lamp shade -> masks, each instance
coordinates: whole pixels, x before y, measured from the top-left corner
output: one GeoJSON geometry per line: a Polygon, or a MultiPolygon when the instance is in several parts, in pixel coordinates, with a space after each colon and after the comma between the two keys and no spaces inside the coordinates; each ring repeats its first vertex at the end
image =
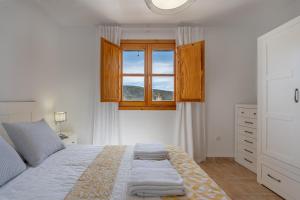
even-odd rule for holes
{"type": "Polygon", "coordinates": [[[152,3],[157,7],[161,9],[173,9],[181,6],[185,4],[188,0],[152,0],[152,3]]]}
{"type": "Polygon", "coordinates": [[[197,0],[145,0],[146,3],[149,9],[158,14],[166,15],[170,14],[174,14],[182,11],[188,7],[194,2],[197,0]]]}
{"type": "Polygon", "coordinates": [[[67,113],[65,112],[55,112],[54,114],[54,118],[55,122],[62,122],[66,121],[67,113]]]}

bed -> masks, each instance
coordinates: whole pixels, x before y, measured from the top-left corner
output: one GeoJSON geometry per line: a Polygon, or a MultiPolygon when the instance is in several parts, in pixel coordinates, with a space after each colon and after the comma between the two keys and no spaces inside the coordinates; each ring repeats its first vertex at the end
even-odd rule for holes
{"type": "MultiPolygon", "coordinates": [[[[90,199],[113,200],[136,200],[140,199],[155,200],[227,200],[229,198],[221,188],[191,159],[182,151],[175,147],[171,146],[167,147],[170,157],[170,161],[174,167],[183,178],[186,191],[186,195],[179,197],[143,198],[128,195],[127,188],[127,183],[130,173],[133,156],[133,146],[104,146],[82,145],[70,145],[64,149],[53,154],[37,167],[28,167],[25,171],[9,182],[0,188],[0,200],[73,200],[90,199]]],[[[27,103],[21,102],[16,103],[0,103],[0,121],[30,121],[34,119],[33,114],[34,102],[27,103]]]]}

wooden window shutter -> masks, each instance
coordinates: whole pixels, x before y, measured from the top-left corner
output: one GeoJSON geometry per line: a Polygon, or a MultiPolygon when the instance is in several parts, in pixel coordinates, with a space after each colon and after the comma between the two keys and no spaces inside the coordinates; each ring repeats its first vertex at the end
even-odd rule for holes
{"type": "Polygon", "coordinates": [[[101,38],[101,63],[100,78],[101,78],[100,82],[100,86],[101,102],[119,102],[121,98],[121,84],[120,80],[121,70],[121,48],[118,46],[110,42],[103,38],[101,38]]]}
{"type": "Polygon", "coordinates": [[[205,102],[205,72],[204,48],[205,42],[201,41],[190,44],[184,45],[177,47],[177,68],[176,76],[177,84],[176,82],[177,88],[177,101],[186,102],[205,102]]]}

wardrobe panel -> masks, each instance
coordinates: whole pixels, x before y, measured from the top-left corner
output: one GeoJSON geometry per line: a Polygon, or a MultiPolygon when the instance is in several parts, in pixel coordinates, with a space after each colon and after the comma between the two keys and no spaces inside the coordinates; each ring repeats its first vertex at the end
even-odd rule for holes
{"type": "Polygon", "coordinates": [[[294,68],[297,68],[300,60],[299,52],[300,50],[300,36],[299,38],[300,31],[300,27],[292,27],[290,30],[288,29],[279,33],[274,35],[274,36],[269,38],[267,42],[267,51],[268,57],[267,62],[268,66],[267,68],[268,74],[289,73],[287,72],[293,71],[294,68]]]}
{"type": "Polygon", "coordinates": [[[289,78],[290,79],[284,78],[286,79],[279,79],[269,80],[267,83],[268,92],[267,97],[267,102],[268,110],[266,110],[270,113],[289,115],[292,113],[294,105],[293,99],[293,85],[294,83],[293,79],[289,78]]]}
{"type": "Polygon", "coordinates": [[[292,121],[273,118],[269,118],[267,121],[267,129],[265,145],[266,145],[266,149],[267,153],[273,156],[278,156],[283,159],[286,160],[293,160],[295,149],[296,151],[297,145],[297,141],[291,141],[283,139],[285,138],[291,138],[289,137],[295,138],[296,135],[294,131],[291,123],[292,121]]]}

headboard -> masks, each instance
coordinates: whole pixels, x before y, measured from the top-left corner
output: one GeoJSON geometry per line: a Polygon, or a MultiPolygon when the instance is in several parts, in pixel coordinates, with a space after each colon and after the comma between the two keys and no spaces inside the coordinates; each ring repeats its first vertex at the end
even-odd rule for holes
{"type": "Polygon", "coordinates": [[[22,101],[18,102],[0,102],[0,135],[10,143],[12,143],[11,142],[6,132],[1,124],[1,122],[31,122],[33,119],[33,114],[36,106],[36,102],[32,101],[20,102],[22,101]]]}

